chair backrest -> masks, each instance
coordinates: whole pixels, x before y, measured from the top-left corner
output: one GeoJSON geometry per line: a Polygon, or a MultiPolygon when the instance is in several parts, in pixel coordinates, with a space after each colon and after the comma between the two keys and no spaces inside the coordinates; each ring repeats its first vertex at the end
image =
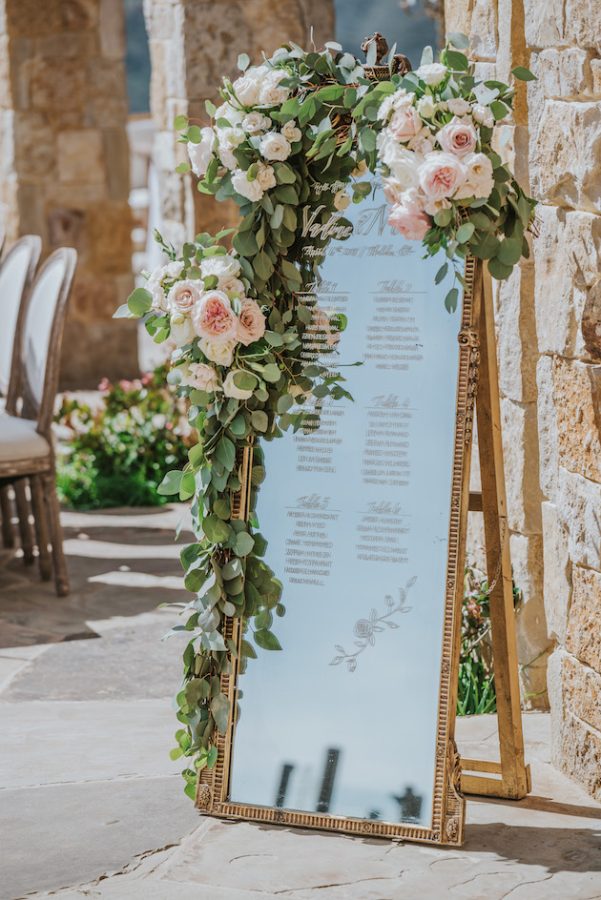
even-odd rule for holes
{"type": "MultiPolygon", "coordinates": [[[[19,239],[3,258],[0,265],[0,393],[5,395],[10,394],[9,387],[12,379],[16,391],[17,369],[20,363],[19,354],[15,352],[17,326],[22,306],[27,302],[29,287],[33,278],[41,250],[41,239],[35,235],[29,235],[19,239]]],[[[7,399],[7,407],[11,404],[7,399]]]]}
{"type": "Polygon", "coordinates": [[[19,324],[18,336],[20,340],[23,407],[22,415],[28,418],[37,418],[37,430],[44,435],[49,435],[52,420],[54,403],[58,384],[62,338],[69,296],[77,259],[77,252],[71,248],[60,248],[52,253],[41,267],[31,287],[29,298],[23,318],[19,324]]]}

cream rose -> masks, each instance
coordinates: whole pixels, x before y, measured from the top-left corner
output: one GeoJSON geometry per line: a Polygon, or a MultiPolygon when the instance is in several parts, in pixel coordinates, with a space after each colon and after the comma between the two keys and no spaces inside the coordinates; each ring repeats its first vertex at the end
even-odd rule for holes
{"type": "Polygon", "coordinates": [[[178,347],[184,346],[192,342],[196,335],[190,317],[181,313],[177,313],[171,316],[170,323],[170,340],[178,347]]]}
{"type": "Polygon", "coordinates": [[[207,359],[221,366],[228,367],[232,364],[234,356],[234,351],[237,344],[237,340],[231,340],[223,342],[203,338],[199,342],[200,349],[207,359]]]}
{"type": "Polygon", "coordinates": [[[237,335],[238,341],[245,346],[247,346],[263,337],[266,328],[265,317],[256,301],[246,297],[242,302],[238,320],[237,335]]]}
{"type": "Polygon", "coordinates": [[[260,89],[258,102],[263,105],[274,106],[282,104],[289,96],[290,92],[289,88],[280,85],[281,80],[287,77],[288,73],[283,70],[278,70],[268,69],[268,74],[261,79],[260,89]]]}
{"type": "Polygon", "coordinates": [[[417,101],[417,110],[422,118],[432,118],[436,110],[436,104],[432,96],[426,94],[417,101]]]}
{"type": "Polygon", "coordinates": [[[422,129],[422,121],[420,116],[416,110],[411,106],[395,110],[388,125],[388,130],[398,142],[406,142],[415,137],[422,129]]]}
{"type": "Polygon", "coordinates": [[[333,201],[335,209],[339,211],[343,211],[350,205],[351,199],[346,190],[340,190],[335,193],[333,201]]]}
{"type": "Polygon", "coordinates": [[[466,178],[464,183],[458,190],[456,194],[456,199],[464,199],[468,197],[483,198],[488,198],[493,190],[494,186],[493,168],[490,160],[485,154],[477,153],[468,157],[463,160],[466,168],[466,178]]]}
{"type": "Polygon", "coordinates": [[[402,147],[385,129],[378,136],[378,148],[380,161],[386,165],[395,179],[403,189],[414,187],[417,181],[418,164],[419,160],[414,153],[402,147]]]}
{"type": "Polygon", "coordinates": [[[291,151],[291,146],[288,140],[281,133],[275,132],[269,132],[260,139],[260,152],[263,157],[268,160],[272,160],[283,161],[287,159],[291,151]]]}
{"type": "Polygon", "coordinates": [[[265,71],[265,66],[259,67],[251,67],[240,77],[235,80],[232,85],[235,96],[243,106],[248,107],[255,106],[259,101],[260,85],[260,81],[265,71]]]}
{"type": "Polygon", "coordinates": [[[241,297],[244,293],[244,285],[238,278],[227,275],[219,277],[217,286],[218,290],[223,291],[227,294],[230,299],[234,297],[241,297]]]}
{"type": "Polygon", "coordinates": [[[167,310],[167,302],[163,282],[167,280],[176,280],[181,274],[183,266],[180,261],[174,261],[156,269],[149,275],[145,287],[152,294],[152,307],[167,310]]]}
{"type": "Polygon", "coordinates": [[[412,190],[404,193],[400,198],[400,202],[392,207],[388,219],[389,224],[404,237],[409,240],[422,240],[431,226],[431,221],[425,213],[419,203],[416,191],[412,190]]]}
{"type": "Polygon", "coordinates": [[[237,369],[232,369],[227,375],[223,383],[223,391],[225,396],[236,399],[243,400],[249,399],[253,393],[253,389],[244,389],[240,388],[235,384],[234,377],[238,374],[242,373],[243,370],[237,369]]]}
{"type": "Polygon", "coordinates": [[[200,298],[204,286],[201,281],[185,280],[174,283],[167,296],[167,304],[169,311],[174,312],[189,313],[200,298]]]}
{"type": "Polygon", "coordinates": [[[465,168],[460,159],[452,154],[436,151],[427,154],[419,170],[419,184],[428,201],[452,196],[465,180],[465,168]]]}
{"type": "Polygon", "coordinates": [[[429,86],[436,86],[442,82],[446,76],[447,72],[447,67],[439,63],[430,63],[432,64],[421,65],[416,71],[417,76],[429,86]]]}
{"type": "Polygon", "coordinates": [[[387,121],[392,112],[398,109],[412,105],[413,101],[413,94],[409,94],[406,90],[401,88],[392,94],[387,95],[378,108],[377,117],[380,120],[387,121]]]}
{"type": "Polygon", "coordinates": [[[238,259],[230,254],[221,254],[203,259],[200,265],[201,273],[204,278],[213,275],[220,277],[228,276],[237,277],[240,273],[241,267],[238,259]]]}
{"type": "Polygon", "coordinates": [[[284,136],[288,141],[292,143],[301,140],[302,136],[302,132],[297,126],[295,120],[290,120],[283,125],[281,131],[284,136]]]}
{"type": "Polygon", "coordinates": [[[196,303],[192,313],[193,324],[197,334],[202,338],[206,338],[212,341],[224,343],[236,338],[237,324],[237,319],[233,311],[228,297],[224,292],[217,290],[211,290],[204,293],[200,301],[196,303]]]}
{"type": "Polygon", "coordinates": [[[210,393],[214,393],[219,390],[220,384],[219,377],[214,368],[203,363],[190,363],[185,367],[182,379],[181,384],[187,386],[210,393]]]}
{"type": "Polygon", "coordinates": [[[251,181],[248,180],[246,172],[241,170],[235,170],[232,175],[232,185],[235,191],[239,194],[252,202],[258,202],[263,196],[264,190],[257,178],[251,181]]]}
{"type": "Polygon", "coordinates": [[[469,113],[471,108],[470,103],[462,98],[452,98],[447,101],[447,109],[456,116],[463,116],[469,113]]]}
{"type": "Polygon", "coordinates": [[[254,135],[260,134],[268,130],[272,125],[271,118],[257,111],[247,114],[242,121],[242,127],[246,133],[254,135]]]}
{"type": "Polygon", "coordinates": [[[471,122],[454,117],[451,122],[444,126],[437,134],[437,141],[444,151],[462,157],[475,151],[477,140],[477,132],[471,122]]]}
{"type": "Polygon", "coordinates": [[[256,179],[264,191],[275,187],[277,183],[273,167],[260,162],[258,162],[257,165],[256,179]]]}
{"type": "Polygon", "coordinates": [[[490,128],[494,127],[494,116],[488,107],[480,104],[475,104],[472,108],[472,116],[475,121],[485,127],[490,128]]]}
{"type": "Polygon", "coordinates": [[[199,143],[187,142],[187,150],[191,166],[194,173],[197,177],[203,177],[210,163],[214,156],[214,150],[216,142],[216,136],[214,130],[208,126],[201,129],[201,140],[199,143]]]}

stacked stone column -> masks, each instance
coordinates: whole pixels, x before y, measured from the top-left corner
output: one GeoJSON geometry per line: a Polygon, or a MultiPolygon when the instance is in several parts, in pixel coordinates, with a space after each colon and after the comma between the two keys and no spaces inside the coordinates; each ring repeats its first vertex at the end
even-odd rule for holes
{"type": "Polygon", "coordinates": [[[175,174],[177,164],[186,160],[185,149],[178,141],[172,125],[176,114],[186,114],[197,124],[206,124],[205,99],[218,100],[217,91],[223,76],[235,77],[238,54],[245,52],[250,56],[253,63],[261,63],[263,50],[269,56],[283,41],[292,40],[304,46],[309,44],[311,26],[314,30],[314,42],[321,44],[333,36],[333,0],[282,0],[276,4],[267,0],[145,0],[145,13],[152,65],[151,108],[157,128],[154,153],[154,162],[158,185],[161,224],[166,238],[179,246],[198,231],[215,231],[233,224],[238,216],[233,203],[218,203],[208,196],[195,191],[191,178],[175,174]]]}
{"type": "Polygon", "coordinates": [[[0,211],[9,241],[25,233],[41,234],[45,254],[62,244],[76,247],[79,260],[65,337],[62,373],[63,384],[74,387],[94,386],[102,375],[117,377],[136,373],[136,331],[127,324],[111,322],[111,314],[131,290],[131,220],[128,202],[128,148],[125,128],[127,112],[124,66],[123,10],[120,0],[46,0],[41,7],[37,0],[0,0],[0,107],[2,138],[2,158],[0,172],[0,211]]]}
{"type": "Polygon", "coordinates": [[[520,662],[526,664],[540,650],[535,667],[545,662],[545,626],[550,646],[547,680],[553,732],[554,763],[584,784],[593,795],[601,798],[601,643],[599,624],[601,613],[601,190],[601,5],[580,0],[541,3],[537,0],[479,0],[474,4],[447,0],[447,30],[469,33],[482,69],[505,79],[514,65],[527,65],[537,76],[537,81],[519,86],[514,123],[507,133],[519,178],[539,201],[538,236],[532,240],[532,258],[497,290],[497,325],[512,554],[516,579],[526,590],[526,603],[518,618],[520,662]]]}

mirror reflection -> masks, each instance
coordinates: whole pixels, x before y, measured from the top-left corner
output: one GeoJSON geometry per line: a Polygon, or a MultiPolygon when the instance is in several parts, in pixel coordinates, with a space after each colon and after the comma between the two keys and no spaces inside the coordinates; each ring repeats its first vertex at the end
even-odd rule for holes
{"type": "Polygon", "coordinates": [[[349,324],[336,346],[328,344],[327,328],[306,352],[326,350],[332,365],[343,368],[353,400],[323,406],[320,428],[263,444],[270,477],[261,487],[256,507],[261,531],[268,541],[267,562],[283,578],[286,615],[272,624],[285,652],[263,652],[240,678],[240,714],[234,741],[229,797],[235,802],[430,826],[431,822],[454,435],[460,312],[448,313],[443,303],[451,278],[433,286],[440,260],[422,259],[421,244],[404,240],[386,224],[386,202],[380,190],[343,213],[354,225],[350,239],[330,243],[314,298],[306,298],[317,319],[322,311],[347,315],[349,324]]]}

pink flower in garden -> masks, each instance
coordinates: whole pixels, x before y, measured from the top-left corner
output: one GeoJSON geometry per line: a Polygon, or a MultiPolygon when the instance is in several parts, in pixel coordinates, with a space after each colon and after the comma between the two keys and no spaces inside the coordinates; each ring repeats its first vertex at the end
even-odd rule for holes
{"type": "Polygon", "coordinates": [[[445,152],[461,157],[473,152],[475,150],[477,139],[477,133],[471,121],[466,121],[455,116],[452,121],[443,127],[437,134],[437,141],[445,152]]]}
{"type": "Polygon", "coordinates": [[[422,240],[431,226],[431,220],[424,212],[418,201],[416,191],[408,191],[401,195],[400,202],[394,205],[389,213],[388,223],[404,237],[409,240],[422,240]]]}
{"type": "Polygon", "coordinates": [[[236,338],[238,321],[232,309],[227,295],[221,291],[215,290],[206,292],[199,301],[195,304],[192,315],[193,323],[196,333],[202,338],[208,339],[215,343],[224,343],[236,338]]]}
{"type": "Polygon", "coordinates": [[[457,188],[464,182],[466,175],[465,168],[456,155],[435,151],[426,155],[419,172],[419,183],[426,197],[433,200],[453,196],[457,188]]]}
{"type": "Polygon", "coordinates": [[[389,130],[396,139],[401,142],[407,142],[416,136],[420,131],[422,127],[422,122],[421,118],[415,109],[411,106],[397,109],[394,113],[388,126],[389,130]]]}
{"type": "Polygon", "coordinates": [[[260,339],[265,334],[265,318],[258,304],[252,299],[247,298],[242,301],[241,310],[239,315],[237,331],[237,337],[239,342],[246,346],[260,339]]]}

